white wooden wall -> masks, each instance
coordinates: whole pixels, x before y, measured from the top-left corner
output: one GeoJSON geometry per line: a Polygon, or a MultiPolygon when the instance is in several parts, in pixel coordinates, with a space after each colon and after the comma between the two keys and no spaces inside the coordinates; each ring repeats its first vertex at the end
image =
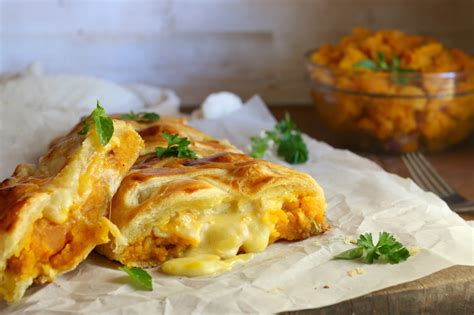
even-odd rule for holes
{"type": "Polygon", "coordinates": [[[36,60],[41,62],[48,73],[62,72],[86,74],[122,82],[140,82],[170,87],[176,90],[186,104],[199,103],[207,93],[219,90],[230,90],[245,98],[255,93],[261,94],[271,104],[308,102],[308,91],[304,80],[302,60],[305,51],[328,41],[334,41],[357,25],[379,28],[399,28],[407,31],[437,36],[447,43],[474,52],[474,0],[154,0],[0,0],[0,71],[17,70],[36,60]]]}

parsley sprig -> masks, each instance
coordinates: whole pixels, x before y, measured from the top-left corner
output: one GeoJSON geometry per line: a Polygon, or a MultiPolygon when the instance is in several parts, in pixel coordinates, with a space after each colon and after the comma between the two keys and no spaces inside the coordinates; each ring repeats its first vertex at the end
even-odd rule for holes
{"type": "Polygon", "coordinates": [[[107,115],[99,100],[98,99],[96,109],[94,109],[92,113],[85,119],[83,128],[79,132],[79,134],[83,135],[87,134],[92,124],[95,124],[99,140],[102,146],[105,146],[110,140],[114,132],[114,127],[112,119],[107,115]]]}
{"type": "Polygon", "coordinates": [[[132,279],[139,285],[145,289],[149,291],[152,291],[153,289],[151,276],[144,270],[140,268],[136,267],[121,266],[119,269],[127,273],[131,279],[132,279]]]}
{"type": "Polygon", "coordinates": [[[396,264],[401,262],[407,260],[410,255],[409,251],[399,242],[394,237],[391,233],[383,232],[379,234],[379,239],[376,245],[374,245],[371,233],[362,234],[357,241],[357,247],[343,252],[333,257],[336,259],[343,259],[350,260],[362,258],[366,263],[371,264],[378,259],[392,264],[396,264]]]}
{"type": "Polygon", "coordinates": [[[132,120],[146,122],[152,122],[157,121],[160,119],[160,115],[153,112],[140,112],[136,113],[132,111],[129,112],[121,115],[121,119],[126,120],[132,120]]]}
{"type": "Polygon", "coordinates": [[[304,142],[300,132],[297,128],[295,123],[291,119],[288,113],[286,113],[284,119],[276,124],[274,130],[266,131],[264,135],[259,137],[251,137],[251,156],[257,158],[262,158],[270,146],[269,144],[271,140],[277,147],[277,154],[285,159],[284,160],[291,164],[298,164],[306,162],[308,159],[308,150],[304,142]]]}
{"type": "Polygon", "coordinates": [[[194,159],[197,158],[196,153],[189,149],[190,141],[185,137],[181,137],[177,134],[172,135],[165,131],[161,135],[167,140],[168,144],[167,147],[157,147],[155,150],[156,155],[161,158],[171,157],[186,158],[190,158],[194,159]]]}
{"type": "Polygon", "coordinates": [[[416,79],[416,77],[409,77],[403,76],[400,74],[410,73],[414,73],[417,71],[415,70],[401,67],[401,62],[399,56],[393,56],[391,61],[389,64],[382,52],[376,52],[376,60],[374,61],[370,59],[365,59],[352,65],[355,68],[362,68],[367,69],[372,71],[391,72],[392,74],[392,79],[396,84],[404,85],[408,84],[412,80],[416,79]]]}

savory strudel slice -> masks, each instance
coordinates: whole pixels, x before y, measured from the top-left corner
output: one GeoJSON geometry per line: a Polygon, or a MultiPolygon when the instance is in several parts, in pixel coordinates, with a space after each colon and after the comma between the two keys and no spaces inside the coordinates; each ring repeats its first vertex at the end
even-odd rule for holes
{"type": "Polygon", "coordinates": [[[122,179],[136,160],[144,142],[131,125],[119,120],[113,120],[114,133],[106,145],[102,145],[94,125],[84,136],[75,132],[55,142],[46,155],[40,159],[38,166],[23,164],[18,165],[12,177],[5,180],[0,184],[0,296],[10,302],[19,300],[32,282],[45,283],[53,281],[57,275],[73,269],[99,244],[107,243],[109,232],[114,232],[113,226],[107,218],[111,199],[122,179]]]}
{"type": "Polygon", "coordinates": [[[237,153],[224,153],[195,160],[173,158],[163,159],[149,156],[134,166],[125,178],[113,199],[111,210],[111,221],[116,224],[121,233],[109,243],[98,247],[99,252],[126,265],[147,267],[161,265],[163,272],[179,275],[194,276],[212,274],[230,269],[233,264],[248,259],[247,253],[262,252],[268,245],[278,240],[301,240],[324,232],[327,228],[324,222],[325,201],[322,189],[312,177],[283,166],[237,153]]]}

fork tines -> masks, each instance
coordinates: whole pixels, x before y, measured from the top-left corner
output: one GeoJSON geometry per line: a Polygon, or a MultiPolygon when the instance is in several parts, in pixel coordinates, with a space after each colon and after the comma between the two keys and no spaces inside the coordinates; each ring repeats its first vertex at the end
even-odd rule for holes
{"type": "Polygon", "coordinates": [[[441,197],[447,197],[456,193],[454,189],[450,187],[447,183],[427,160],[424,155],[418,152],[409,153],[402,156],[402,159],[407,166],[410,173],[417,184],[421,186],[425,190],[431,191],[433,192],[441,197]]]}

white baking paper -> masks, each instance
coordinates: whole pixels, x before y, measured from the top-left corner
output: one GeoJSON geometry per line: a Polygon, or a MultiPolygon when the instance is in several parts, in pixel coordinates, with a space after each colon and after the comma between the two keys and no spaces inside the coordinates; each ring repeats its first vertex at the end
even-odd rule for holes
{"type": "MultiPolygon", "coordinates": [[[[263,253],[255,254],[251,261],[229,272],[213,277],[187,278],[163,275],[157,268],[149,270],[153,277],[154,290],[150,292],[139,291],[123,272],[117,270],[118,265],[109,261],[94,253],[75,270],[58,278],[55,283],[44,286],[35,286],[29,289],[24,299],[17,305],[0,304],[0,309],[7,314],[51,313],[126,314],[251,313],[269,313],[326,306],[369,293],[373,291],[420,278],[456,264],[474,265],[474,229],[449,209],[445,203],[434,195],[423,191],[411,181],[388,173],[372,162],[348,151],[335,149],[324,143],[305,137],[311,155],[308,163],[292,167],[312,175],[323,187],[328,204],[327,215],[331,230],[324,235],[293,243],[285,242],[272,245],[263,253]],[[355,261],[338,261],[330,259],[336,254],[354,246],[347,241],[364,232],[372,232],[375,236],[381,231],[392,232],[404,245],[420,247],[418,254],[397,265],[381,264],[366,265],[355,261]],[[350,277],[348,272],[358,267],[363,267],[363,274],[350,277]]],[[[258,135],[262,129],[272,128],[275,121],[259,98],[255,97],[240,110],[220,119],[192,122],[192,124],[218,138],[226,138],[244,150],[248,144],[250,136],[258,135]]],[[[1,121],[9,128],[17,128],[13,117],[11,121],[1,121]]],[[[285,163],[274,157],[269,157],[276,162],[285,163]]],[[[36,134],[30,136],[39,137],[50,135],[36,134]]]]}

